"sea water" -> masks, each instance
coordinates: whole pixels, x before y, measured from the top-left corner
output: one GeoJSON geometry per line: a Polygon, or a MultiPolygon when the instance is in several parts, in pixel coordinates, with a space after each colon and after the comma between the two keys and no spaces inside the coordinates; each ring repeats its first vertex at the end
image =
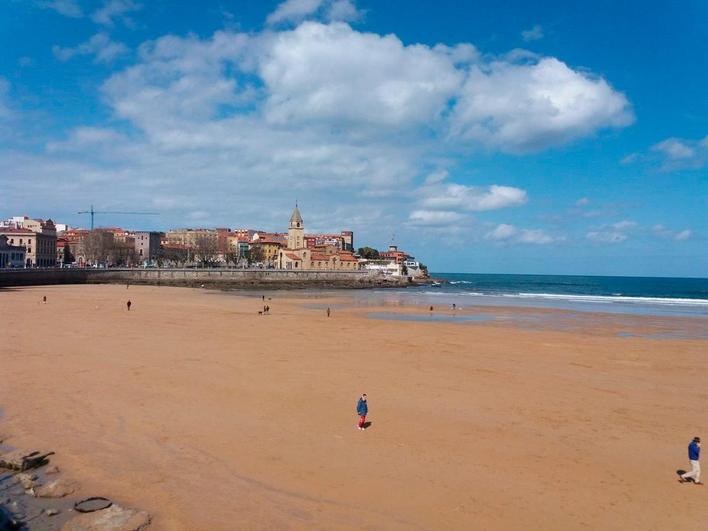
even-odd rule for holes
{"type": "Polygon", "coordinates": [[[673,278],[543,275],[432,273],[431,277],[441,279],[440,285],[424,285],[413,288],[360,291],[354,295],[358,305],[393,304],[423,304],[437,306],[450,306],[454,304],[459,308],[486,306],[503,306],[562,309],[566,310],[662,316],[708,317],[708,278],[673,278]]]}

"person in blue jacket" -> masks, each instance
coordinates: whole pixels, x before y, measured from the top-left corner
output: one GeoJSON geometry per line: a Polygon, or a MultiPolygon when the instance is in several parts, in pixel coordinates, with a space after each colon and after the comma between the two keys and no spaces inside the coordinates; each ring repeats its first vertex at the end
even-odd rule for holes
{"type": "Polygon", "coordinates": [[[680,481],[685,482],[690,479],[693,479],[694,483],[698,485],[703,485],[700,481],[700,454],[701,442],[700,437],[695,436],[688,447],[688,455],[691,466],[691,471],[685,473],[680,476],[680,481]]]}
{"type": "Polygon", "coordinates": [[[356,411],[359,416],[358,429],[362,430],[366,429],[365,425],[366,421],[366,417],[368,413],[367,394],[362,394],[357,403],[356,411]]]}

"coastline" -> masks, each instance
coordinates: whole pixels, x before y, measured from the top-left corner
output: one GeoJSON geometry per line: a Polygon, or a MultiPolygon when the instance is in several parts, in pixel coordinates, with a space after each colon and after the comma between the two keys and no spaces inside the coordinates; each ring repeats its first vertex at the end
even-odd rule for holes
{"type": "Polygon", "coordinates": [[[7,287],[72,284],[131,284],[182,287],[203,287],[228,290],[237,289],[360,289],[372,288],[405,287],[424,284],[428,281],[418,281],[414,282],[406,277],[391,277],[367,271],[319,271],[315,270],[297,271],[287,270],[235,269],[220,268],[208,269],[113,268],[105,269],[83,268],[54,268],[52,269],[13,269],[0,270],[0,288],[7,287]]]}
{"type": "MultiPolygon", "coordinates": [[[[708,514],[702,489],[676,484],[674,470],[685,465],[685,439],[699,429],[693,411],[708,406],[699,374],[707,370],[704,340],[619,337],[609,325],[615,316],[573,315],[580,328],[518,327],[514,321],[470,323],[393,321],[367,318],[370,308],[351,308],[346,293],[334,298],[304,292],[270,293],[272,316],[257,316],[261,298],[213,291],[146,286],[90,285],[19,288],[0,292],[6,309],[6,347],[1,355],[8,378],[1,429],[15,446],[55,448],[58,464],[93,492],[108,492],[155,515],[153,529],[314,528],[446,528],[565,529],[584,526],[594,529],[663,528],[699,529],[708,514]],[[353,401],[362,390],[370,394],[372,427],[363,434],[354,429],[353,401]],[[330,319],[308,304],[327,304],[335,308],[330,319]],[[135,305],[129,314],[123,307],[128,296],[135,305]],[[696,402],[689,412],[684,404],[688,395],[696,402]],[[42,321],[41,334],[31,323],[42,321]]],[[[652,329],[659,322],[676,323],[684,319],[634,318],[638,328],[652,329]]],[[[551,322],[569,314],[561,309],[540,312],[551,322]]],[[[426,314],[425,307],[403,308],[395,311],[426,314]]],[[[530,311],[514,309],[500,313],[528,315],[530,311]]]]}

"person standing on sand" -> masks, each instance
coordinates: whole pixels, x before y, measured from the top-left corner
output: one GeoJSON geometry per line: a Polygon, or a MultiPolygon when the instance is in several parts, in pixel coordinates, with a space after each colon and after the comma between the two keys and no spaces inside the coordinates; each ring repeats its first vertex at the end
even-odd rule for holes
{"type": "Polygon", "coordinates": [[[368,413],[367,394],[362,394],[358,401],[357,406],[357,413],[359,416],[358,429],[362,430],[366,429],[365,425],[366,421],[366,417],[368,413]]]}
{"type": "Polygon", "coordinates": [[[700,478],[701,469],[700,468],[700,452],[701,442],[700,437],[696,436],[688,446],[688,455],[691,466],[691,471],[680,475],[680,482],[685,482],[692,478],[696,485],[702,485],[700,478]]]}
{"type": "Polygon", "coordinates": [[[328,318],[330,317],[331,311],[329,307],[327,307],[326,313],[328,318]]]}
{"type": "Polygon", "coordinates": [[[132,304],[132,303],[129,299],[126,304],[128,312],[129,311],[130,311],[132,304]]]}

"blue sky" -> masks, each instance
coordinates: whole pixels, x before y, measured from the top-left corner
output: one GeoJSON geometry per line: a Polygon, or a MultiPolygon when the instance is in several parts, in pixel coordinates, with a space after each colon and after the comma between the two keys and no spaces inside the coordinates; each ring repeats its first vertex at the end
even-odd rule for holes
{"type": "Polygon", "coordinates": [[[99,217],[98,224],[163,230],[184,226],[230,226],[283,230],[296,198],[311,231],[353,229],[357,244],[383,247],[394,241],[438,271],[705,276],[708,269],[708,5],[704,2],[548,2],[530,7],[528,2],[498,2],[321,0],[177,2],[162,0],[4,0],[0,33],[0,217],[27,214],[81,226],[88,221],[75,213],[93,204],[100,210],[159,210],[159,217],[99,217]]]}

